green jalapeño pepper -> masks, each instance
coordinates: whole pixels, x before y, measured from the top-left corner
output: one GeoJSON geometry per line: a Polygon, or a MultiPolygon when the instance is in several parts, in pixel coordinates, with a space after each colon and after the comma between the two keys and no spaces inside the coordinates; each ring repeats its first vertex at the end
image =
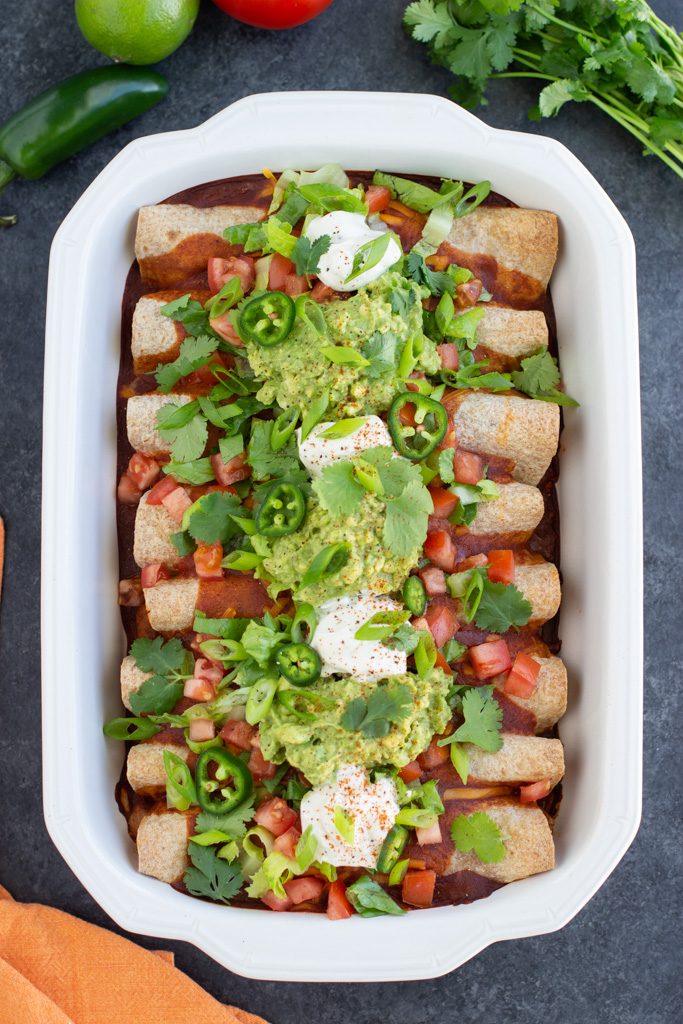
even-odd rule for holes
{"type": "Polygon", "coordinates": [[[424,395],[414,392],[403,392],[394,399],[388,413],[388,425],[395,446],[400,455],[416,461],[421,461],[431,454],[445,436],[448,424],[448,413],[440,403],[424,395]],[[410,406],[414,407],[414,413],[410,414],[410,406]]]}
{"type": "Polygon", "coordinates": [[[399,860],[408,840],[409,834],[408,829],[400,825],[394,825],[387,835],[381,848],[379,856],[377,861],[376,870],[383,873],[389,873],[399,860]]]}
{"type": "Polygon", "coordinates": [[[258,532],[263,536],[271,538],[280,537],[294,533],[303,523],[306,512],[306,502],[303,492],[299,486],[293,483],[281,482],[273,485],[266,494],[256,516],[256,524],[258,532]]]}
{"type": "Polygon", "coordinates": [[[198,758],[195,773],[197,800],[202,810],[214,814],[225,814],[242,803],[251,795],[253,788],[252,776],[244,762],[225,749],[215,747],[204,750],[198,758]]]}
{"type": "Polygon", "coordinates": [[[295,304],[291,297],[281,291],[270,291],[250,299],[241,307],[237,322],[238,333],[243,340],[251,341],[263,347],[272,347],[284,341],[290,333],[295,319],[295,304]]]}
{"type": "Polygon", "coordinates": [[[283,676],[294,685],[301,687],[308,686],[315,682],[321,675],[321,660],[317,651],[312,647],[304,642],[288,644],[279,651],[276,658],[278,666],[283,676]]]}
{"type": "Polygon", "coordinates": [[[40,178],[54,166],[154,106],[166,96],[169,84],[160,74],[149,69],[122,65],[111,65],[81,72],[46,90],[13,115],[0,128],[0,189],[17,175],[30,179],[40,178]]]}
{"type": "Polygon", "coordinates": [[[406,608],[415,616],[420,617],[424,614],[427,603],[427,599],[424,586],[418,576],[410,575],[405,582],[402,591],[403,602],[406,608]]]}

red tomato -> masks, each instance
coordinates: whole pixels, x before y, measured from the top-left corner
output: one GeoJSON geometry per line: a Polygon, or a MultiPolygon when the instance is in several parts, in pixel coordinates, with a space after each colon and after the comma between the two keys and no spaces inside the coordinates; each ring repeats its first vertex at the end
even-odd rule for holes
{"type": "Polygon", "coordinates": [[[488,564],[488,559],[486,555],[482,554],[476,554],[468,557],[461,561],[457,566],[458,571],[465,571],[469,569],[481,566],[484,566],[488,564]]]}
{"type": "Polygon", "coordinates": [[[246,461],[246,453],[242,452],[225,463],[218,452],[211,456],[211,463],[216,479],[220,485],[227,486],[247,478],[251,475],[251,468],[246,461]]]}
{"type": "Polygon", "coordinates": [[[420,778],[423,770],[417,761],[412,761],[399,770],[399,775],[403,782],[407,784],[420,778]]]}
{"type": "Polygon", "coordinates": [[[550,791],[551,787],[550,780],[543,780],[520,787],[519,798],[521,803],[531,803],[544,798],[550,791]]]}
{"type": "Polygon", "coordinates": [[[338,293],[332,288],[321,281],[318,281],[314,284],[310,298],[319,303],[325,303],[335,298],[338,293]]]}
{"type": "Polygon", "coordinates": [[[320,879],[308,876],[296,878],[285,884],[285,892],[294,905],[308,901],[317,899],[321,896],[326,884],[320,879]]]}
{"type": "Polygon", "coordinates": [[[293,904],[293,901],[288,897],[284,900],[278,897],[271,891],[260,898],[272,911],[280,912],[289,910],[293,904]]]}
{"type": "Polygon", "coordinates": [[[199,658],[195,661],[194,672],[194,678],[211,684],[215,689],[221,681],[224,674],[224,670],[222,666],[205,658],[199,658]]]}
{"type": "Polygon", "coordinates": [[[515,561],[514,552],[509,549],[503,549],[499,550],[491,550],[488,554],[488,578],[493,582],[499,582],[505,584],[513,584],[515,576],[515,561]]]}
{"type": "Polygon", "coordinates": [[[237,347],[243,347],[243,343],[236,330],[230,318],[232,311],[228,311],[221,316],[210,319],[210,325],[216,333],[217,333],[225,340],[237,347]]]}
{"type": "Polygon", "coordinates": [[[153,563],[144,567],[141,572],[141,585],[143,589],[151,588],[161,581],[169,578],[169,573],[161,563],[153,563]]]}
{"type": "Polygon", "coordinates": [[[316,18],[333,0],[214,0],[217,6],[227,14],[246,24],[265,29],[287,29],[301,25],[316,18]]]}
{"type": "Polygon", "coordinates": [[[456,481],[466,484],[476,484],[482,479],[484,463],[482,457],[476,454],[460,449],[456,449],[454,457],[454,474],[456,481]]]}
{"type": "Polygon", "coordinates": [[[456,545],[449,533],[443,530],[437,530],[428,533],[424,546],[424,554],[432,563],[447,572],[452,572],[455,566],[457,557],[456,545]]]}
{"type": "Polygon", "coordinates": [[[229,281],[235,277],[239,277],[243,293],[246,295],[252,288],[255,280],[255,266],[253,258],[245,255],[235,257],[221,258],[213,257],[208,260],[207,270],[209,287],[212,293],[216,293],[229,281]]]}
{"type": "Polygon", "coordinates": [[[435,738],[430,744],[426,751],[419,755],[418,762],[424,771],[429,771],[435,768],[449,760],[450,756],[449,750],[447,746],[439,747],[435,738]]]}
{"type": "Polygon", "coordinates": [[[447,675],[452,675],[454,674],[453,670],[448,663],[440,651],[437,650],[436,655],[435,666],[442,669],[447,675]]]}
{"type": "Polygon", "coordinates": [[[182,523],[183,517],[186,510],[191,507],[193,503],[184,487],[177,486],[168,494],[163,497],[161,503],[166,509],[171,516],[178,524],[182,523]]]}
{"type": "Polygon", "coordinates": [[[215,738],[215,723],[210,719],[194,718],[190,721],[189,728],[189,738],[195,742],[204,742],[215,738]]]}
{"type": "Polygon", "coordinates": [[[305,275],[299,275],[292,273],[287,276],[283,284],[282,290],[290,296],[295,297],[308,291],[309,289],[308,281],[305,275]]]}
{"type": "Polygon", "coordinates": [[[220,732],[221,738],[227,743],[244,751],[250,751],[252,748],[252,740],[256,732],[255,728],[244,720],[228,720],[224,725],[220,732]]]}
{"type": "Polygon", "coordinates": [[[447,489],[432,484],[428,488],[434,507],[434,515],[439,518],[448,518],[454,511],[458,503],[458,498],[447,489]]]}
{"type": "Polygon", "coordinates": [[[335,920],[339,920],[348,918],[353,914],[353,909],[349,901],[346,896],[346,888],[344,884],[341,880],[336,880],[330,886],[328,894],[327,913],[328,918],[335,920]]]}
{"type": "Polygon", "coordinates": [[[509,670],[511,666],[510,652],[504,639],[494,641],[473,646],[469,648],[469,656],[476,675],[478,679],[487,679],[509,670]]]}
{"type": "Polygon", "coordinates": [[[290,260],[278,253],[274,253],[269,269],[268,288],[271,290],[284,290],[284,285],[286,280],[289,275],[294,273],[294,263],[290,260]]]}
{"type": "Polygon", "coordinates": [[[219,541],[212,544],[208,544],[200,543],[193,554],[194,565],[198,576],[204,579],[218,579],[223,578],[223,570],[221,563],[223,556],[223,548],[219,541]]]}
{"type": "Polygon", "coordinates": [[[216,694],[216,688],[208,679],[196,677],[191,677],[185,681],[183,695],[189,699],[199,702],[204,702],[215,699],[216,694]]]}
{"type": "Polygon", "coordinates": [[[365,194],[365,200],[368,206],[369,214],[378,213],[385,209],[388,205],[391,199],[391,193],[389,189],[382,186],[370,185],[365,194]]]}
{"type": "Polygon", "coordinates": [[[147,495],[147,504],[152,505],[160,505],[166,496],[179,487],[177,482],[172,476],[165,476],[156,483],[151,489],[147,495]]]}
{"type": "Polygon", "coordinates": [[[432,905],[436,881],[436,873],[432,870],[424,870],[420,871],[408,871],[403,880],[402,889],[402,898],[403,902],[416,907],[424,908],[432,905]]]}
{"type": "Polygon", "coordinates": [[[416,837],[417,841],[420,846],[435,845],[442,842],[442,837],[441,830],[438,820],[432,825],[425,828],[416,828],[416,837]]]}
{"type": "Polygon", "coordinates": [[[138,504],[141,497],[141,490],[126,471],[120,478],[117,488],[117,499],[119,503],[133,505],[138,504]]]}
{"type": "Polygon", "coordinates": [[[429,596],[442,595],[446,594],[447,590],[445,574],[442,569],[435,566],[428,566],[418,571],[418,575],[422,581],[426,591],[429,596]]]}
{"type": "Polygon", "coordinates": [[[452,609],[446,605],[436,605],[432,604],[426,610],[425,617],[437,648],[443,647],[448,641],[454,637],[459,628],[459,624],[452,609]]]}
{"type": "Polygon", "coordinates": [[[459,366],[459,354],[457,344],[450,342],[441,344],[437,346],[437,351],[439,355],[442,368],[455,371],[459,366]]]}
{"type": "Polygon", "coordinates": [[[297,812],[290,808],[286,802],[280,798],[274,797],[261,804],[257,809],[254,816],[256,822],[276,836],[281,836],[298,821],[297,812]]]}
{"type": "Polygon", "coordinates": [[[131,458],[128,465],[127,474],[134,482],[141,492],[152,486],[159,477],[161,470],[158,462],[154,459],[139,452],[135,452],[131,458]]]}
{"type": "Polygon", "coordinates": [[[483,290],[483,285],[480,279],[475,279],[457,285],[455,291],[455,305],[458,310],[463,310],[474,306],[479,299],[483,290]]]}
{"type": "Polygon", "coordinates": [[[275,776],[278,768],[276,764],[266,761],[261,753],[260,748],[256,747],[252,749],[248,765],[249,770],[255,780],[270,779],[275,776]]]}
{"type": "Polygon", "coordinates": [[[536,688],[537,680],[541,667],[537,661],[523,653],[518,653],[511,671],[507,677],[503,687],[505,693],[526,699],[532,696],[536,688]]]}
{"type": "MultiPolygon", "coordinates": [[[[293,826],[284,833],[276,838],[274,842],[274,850],[279,852],[292,859],[295,859],[296,853],[296,847],[298,842],[301,837],[301,832],[293,826]]],[[[294,902],[298,902],[296,899],[294,902]]]]}

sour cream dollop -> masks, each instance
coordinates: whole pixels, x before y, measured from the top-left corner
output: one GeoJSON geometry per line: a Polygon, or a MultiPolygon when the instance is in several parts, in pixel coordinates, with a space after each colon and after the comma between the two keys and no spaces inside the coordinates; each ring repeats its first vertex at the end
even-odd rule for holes
{"type": "Polygon", "coordinates": [[[335,423],[331,421],[323,422],[315,426],[305,441],[301,442],[301,428],[297,428],[297,437],[300,460],[312,476],[318,476],[325,467],[334,463],[350,459],[368,449],[379,446],[393,447],[392,438],[386,425],[378,416],[370,415],[365,418],[363,423],[349,435],[339,438],[327,438],[320,436],[335,423]]]}
{"type": "Polygon", "coordinates": [[[335,211],[313,219],[308,225],[305,231],[306,237],[313,242],[326,234],[331,240],[330,248],[319,260],[318,276],[322,282],[337,291],[353,291],[374,281],[402,257],[402,251],[395,239],[391,239],[382,257],[375,266],[359,275],[347,283],[347,279],[351,273],[355,256],[359,248],[366,243],[383,236],[383,231],[372,228],[362,214],[342,211],[335,211]]]}
{"type": "Polygon", "coordinates": [[[337,866],[375,867],[385,837],[392,827],[399,812],[396,786],[392,780],[384,778],[370,784],[364,767],[348,765],[340,769],[334,782],[314,788],[305,794],[301,803],[301,820],[304,831],[309,825],[318,841],[316,859],[337,866]],[[335,825],[335,811],[339,806],[353,822],[353,845],[342,838],[335,825]]]}
{"type": "Polygon", "coordinates": [[[318,608],[319,620],[311,644],[318,652],[322,661],[322,672],[324,676],[333,674],[350,675],[361,681],[376,681],[407,672],[407,654],[403,651],[393,649],[376,640],[356,640],[355,635],[359,628],[378,612],[402,610],[402,605],[388,597],[371,595],[365,591],[325,602],[318,608]]]}

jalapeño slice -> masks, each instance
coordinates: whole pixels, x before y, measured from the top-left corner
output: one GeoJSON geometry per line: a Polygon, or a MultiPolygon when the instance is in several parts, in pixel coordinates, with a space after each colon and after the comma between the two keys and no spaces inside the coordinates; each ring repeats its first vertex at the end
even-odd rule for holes
{"type": "Polygon", "coordinates": [[[424,614],[427,603],[427,599],[424,586],[418,576],[410,575],[405,582],[402,591],[403,602],[406,608],[415,616],[420,617],[424,614]]]}
{"type": "Polygon", "coordinates": [[[291,297],[281,291],[270,291],[250,299],[240,309],[237,325],[239,335],[242,339],[251,341],[263,347],[272,347],[284,341],[290,333],[295,319],[295,304],[291,297]]]}
{"type": "Polygon", "coordinates": [[[252,777],[245,763],[224,748],[214,747],[205,750],[200,754],[196,764],[195,778],[198,803],[204,811],[214,814],[225,814],[242,803],[250,796],[253,789],[252,777]]]}
{"type": "Polygon", "coordinates": [[[437,447],[445,435],[448,425],[448,413],[440,403],[416,392],[403,392],[394,399],[388,413],[388,425],[395,446],[400,455],[415,461],[421,461],[430,455],[437,447]],[[414,407],[414,413],[410,414],[409,407],[414,407]]]}
{"type": "Polygon", "coordinates": [[[398,861],[407,843],[409,835],[408,829],[400,825],[394,825],[387,835],[381,848],[376,867],[376,870],[383,873],[389,873],[398,861]]]}
{"type": "Polygon", "coordinates": [[[321,675],[321,660],[317,651],[312,647],[304,642],[288,644],[277,653],[277,663],[283,676],[295,686],[303,687],[308,686],[315,682],[321,675]]]}
{"type": "Polygon", "coordinates": [[[281,482],[273,485],[266,494],[256,516],[256,526],[258,531],[262,536],[275,538],[293,533],[302,525],[306,511],[306,502],[303,492],[299,486],[293,483],[281,482]]]}

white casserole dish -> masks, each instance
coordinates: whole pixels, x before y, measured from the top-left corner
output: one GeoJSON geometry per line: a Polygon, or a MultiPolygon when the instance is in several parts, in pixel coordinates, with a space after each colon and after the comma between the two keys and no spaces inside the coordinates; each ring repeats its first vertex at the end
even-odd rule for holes
{"type": "Polygon", "coordinates": [[[641,800],[642,574],[639,392],[635,261],[632,234],[613,204],[578,160],[561,145],[547,138],[492,129],[447,100],[427,95],[314,92],[259,95],[241,100],[193,130],[150,136],[129,144],[102,172],[67,216],[53,242],[50,265],[45,368],[42,620],[44,807],[48,831],[69,865],[92,895],[120,926],[134,932],[192,942],[228,968],[246,976],[286,981],[370,981],[426,978],[446,974],[492,942],[553,931],[568,923],[601,885],[630,845],[639,824],[641,800]],[[561,633],[570,680],[569,711],[559,726],[568,765],[556,835],[556,870],[515,883],[472,905],[411,913],[405,917],[331,922],[321,915],[263,913],[202,903],[136,871],[136,852],[112,796],[122,763],[122,745],[102,737],[103,720],[120,713],[118,668],[125,644],[118,616],[115,508],[115,393],[118,368],[121,295],[132,257],[137,208],[204,181],[285,166],[314,167],[332,160],[345,166],[491,180],[494,188],[521,205],[552,210],[560,216],[562,250],[551,284],[558,324],[561,366],[567,389],[582,405],[565,413],[560,482],[563,589],[561,633]]]}

